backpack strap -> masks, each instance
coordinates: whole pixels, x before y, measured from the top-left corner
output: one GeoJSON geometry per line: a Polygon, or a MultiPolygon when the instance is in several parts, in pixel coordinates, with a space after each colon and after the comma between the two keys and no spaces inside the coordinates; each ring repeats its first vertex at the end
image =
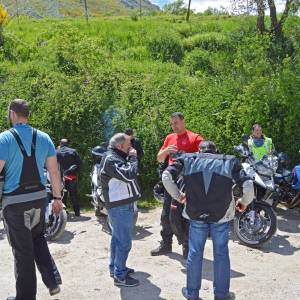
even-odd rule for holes
{"type": "MultiPolygon", "coordinates": [[[[12,127],[9,131],[11,132],[15,139],[24,157],[28,157],[27,153],[19,135],[15,129],[13,128],[12,127]]],[[[35,154],[36,146],[37,130],[35,129],[33,129],[33,134],[31,146],[31,156],[34,156],[35,154]]]]}
{"type": "Polygon", "coordinates": [[[15,139],[24,157],[28,157],[27,153],[23,144],[20,138],[20,137],[14,128],[11,128],[9,131],[11,132],[15,139]]]}

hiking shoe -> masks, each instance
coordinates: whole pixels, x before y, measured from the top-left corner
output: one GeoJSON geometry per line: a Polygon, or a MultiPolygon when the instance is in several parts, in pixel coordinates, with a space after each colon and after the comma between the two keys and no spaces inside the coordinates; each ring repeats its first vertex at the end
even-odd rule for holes
{"type": "Polygon", "coordinates": [[[216,296],[215,295],[214,300],[234,300],[235,298],[235,294],[233,292],[229,292],[229,295],[227,297],[223,298],[216,296]]]}
{"type": "MultiPolygon", "coordinates": [[[[135,270],[131,268],[127,268],[127,275],[132,274],[136,271],[135,270]]],[[[112,272],[110,272],[110,277],[114,278],[114,273],[112,272]]]]}
{"type": "Polygon", "coordinates": [[[186,260],[188,258],[188,254],[189,250],[188,245],[183,245],[182,248],[183,258],[186,260]]]}
{"type": "Polygon", "coordinates": [[[134,287],[139,285],[139,281],[138,280],[133,278],[128,275],[127,275],[125,279],[123,280],[122,280],[115,278],[114,281],[114,285],[117,286],[134,287]]]}
{"type": "Polygon", "coordinates": [[[150,252],[151,256],[157,256],[167,254],[172,252],[172,244],[168,244],[162,241],[161,241],[159,246],[155,249],[150,252]]]}
{"type": "Polygon", "coordinates": [[[49,289],[49,293],[52,297],[53,296],[57,294],[61,292],[59,291],[61,291],[59,286],[56,287],[51,289],[49,289]]]}

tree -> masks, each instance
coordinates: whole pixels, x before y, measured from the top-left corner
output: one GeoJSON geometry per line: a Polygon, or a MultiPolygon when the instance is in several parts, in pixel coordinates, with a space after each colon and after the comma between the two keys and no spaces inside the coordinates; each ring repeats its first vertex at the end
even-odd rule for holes
{"type": "Polygon", "coordinates": [[[182,15],[187,13],[187,10],[185,4],[183,0],[176,0],[176,1],[169,4],[166,4],[163,8],[164,11],[168,13],[178,15],[182,15]]]}
{"type": "Polygon", "coordinates": [[[0,4],[0,47],[3,46],[4,42],[3,31],[4,26],[7,22],[8,20],[8,16],[9,18],[7,10],[0,4]]]}
{"type": "Polygon", "coordinates": [[[189,0],[187,13],[186,20],[188,23],[189,21],[190,14],[191,4],[191,0],[189,0]]]}
{"type": "Polygon", "coordinates": [[[285,3],[285,7],[279,21],[276,6],[275,0],[231,0],[231,4],[234,12],[237,13],[245,13],[245,9],[248,14],[252,12],[257,12],[257,30],[262,34],[266,32],[265,19],[265,12],[268,7],[270,15],[271,22],[271,26],[269,32],[275,36],[275,38],[282,38],[283,33],[282,31],[283,25],[286,20],[291,13],[295,13],[299,10],[300,4],[300,0],[283,0],[279,2],[285,3]]]}

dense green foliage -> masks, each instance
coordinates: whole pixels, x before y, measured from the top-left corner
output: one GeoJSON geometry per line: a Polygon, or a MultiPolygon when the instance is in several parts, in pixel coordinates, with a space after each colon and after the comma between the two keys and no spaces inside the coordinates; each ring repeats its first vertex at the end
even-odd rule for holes
{"type": "Polygon", "coordinates": [[[222,151],[232,152],[233,146],[238,143],[242,133],[249,133],[252,123],[258,122],[262,123],[266,135],[272,137],[277,149],[286,151],[295,161],[300,158],[296,155],[300,147],[299,121],[300,111],[300,20],[296,17],[290,18],[284,28],[285,40],[273,42],[269,36],[257,36],[255,29],[256,18],[252,17],[193,17],[190,24],[185,23],[181,17],[147,17],[137,21],[125,18],[92,19],[89,26],[82,20],[43,20],[21,19],[19,24],[13,20],[4,30],[4,45],[0,50],[0,115],[0,130],[6,129],[6,108],[9,101],[17,97],[30,100],[32,112],[31,124],[48,132],[57,144],[61,137],[69,138],[73,146],[78,149],[84,161],[84,166],[81,177],[82,194],[89,191],[90,148],[109,138],[113,132],[132,126],[143,142],[146,154],[141,168],[142,180],[145,189],[150,189],[157,178],[156,154],[166,134],[170,133],[169,116],[172,111],[184,111],[188,128],[201,134],[207,139],[214,140],[222,151]]]}

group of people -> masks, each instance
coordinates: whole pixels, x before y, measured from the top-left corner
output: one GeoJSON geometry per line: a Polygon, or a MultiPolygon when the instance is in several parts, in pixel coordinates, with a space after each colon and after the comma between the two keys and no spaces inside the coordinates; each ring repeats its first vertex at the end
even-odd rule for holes
{"type": "MultiPolygon", "coordinates": [[[[183,255],[187,260],[187,279],[183,294],[188,300],[198,299],[201,286],[203,251],[207,237],[211,236],[213,244],[214,262],[214,300],[234,300],[234,294],[230,292],[230,263],[228,247],[229,231],[229,222],[234,218],[235,210],[244,211],[254,197],[253,183],[244,175],[240,162],[236,157],[219,153],[215,144],[209,141],[204,141],[203,137],[186,129],[183,113],[176,112],[171,115],[171,126],[174,132],[167,136],[157,156],[157,160],[165,165],[161,173],[165,190],[163,207],[161,217],[161,234],[162,240],[158,248],[151,251],[152,256],[162,255],[172,251],[172,241],[174,233],[183,248],[183,255]],[[243,189],[243,197],[236,202],[232,198],[232,184],[239,184],[243,189]]],[[[36,280],[35,265],[36,263],[51,296],[60,292],[61,278],[47,245],[44,235],[45,223],[46,195],[44,166],[49,173],[53,192],[53,211],[57,214],[61,211],[63,204],[61,193],[61,173],[59,166],[65,171],[74,163],[77,167],[68,173],[63,173],[66,187],[70,193],[76,215],[81,215],[77,193],[76,179],[81,163],[76,151],[68,146],[67,140],[63,138],[57,151],[48,134],[33,128],[28,124],[29,110],[27,101],[18,99],[11,102],[8,109],[8,118],[12,128],[0,134],[0,172],[5,171],[2,201],[3,217],[8,239],[12,248],[15,261],[16,287],[16,296],[7,299],[36,300],[36,280]]],[[[109,269],[109,274],[113,279],[116,286],[136,287],[140,282],[131,275],[136,271],[127,266],[127,259],[131,249],[134,220],[134,214],[137,209],[137,201],[141,196],[141,190],[138,182],[139,164],[144,151],[138,153],[141,146],[138,141],[133,140],[133,132],[129,128],[128,132],[115,134],[109,141],[108,150],[101,161],[99,178],[112,227],[109,269]]],[[[272,150],[272,140],[263,136],[260,124],[255,124],[248,144],[257,159],[272,150]]]]}

